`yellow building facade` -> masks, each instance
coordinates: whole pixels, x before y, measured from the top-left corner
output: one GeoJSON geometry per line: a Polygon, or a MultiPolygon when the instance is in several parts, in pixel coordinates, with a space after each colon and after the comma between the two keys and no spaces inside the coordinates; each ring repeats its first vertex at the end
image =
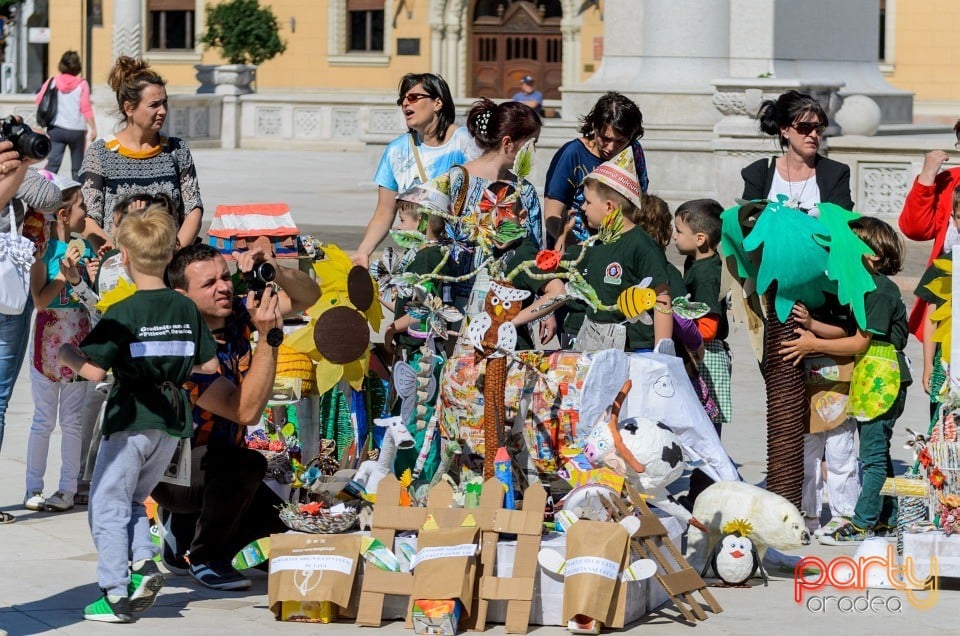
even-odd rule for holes
{"type": "MultiPolygon", "coordinates": [[[[260,3],[271,8],[277,17],[281,36],[287,47],[285,53],[260,65],[257,72],[258,92],[302,92],[332,90],[392,92],[404,73],[434,71],[446,77],[455,96],[474,96],[479,87],[497,98],[513,95],[523,75],[546,72],[539,87],[548,98],[560,96],[556,90],[563,82],[577,82],[589,76],[601,61],[603,27],[599,4],[574,0],[358,0],[276,0],[260,3]],[[478,87],[476,80],[482,73],[488,82],[478,87]],[[486,60],[475,54],[484,47],[486,60]]],[[[204,0],[101,0],[102,25],[91,24],[88,56],[84,3],[50,3],[48,67],[52,72],[64,50],[80,50],[82,59],[91,59],[91,69],[85,73],[95,83],[105,83],[114,56],[115,8],[122,2],[141,2],[140,51],[168,81],[172,91],[191,92],[199,86],[193,65],[224,63],[216,51],[206,49],[198,40],[204,28],[205,4],[204,0]]]]}
{"type": "MultiPolygon", "coordinates": [[[[457,97],[513,95],[523,74],[533,74],[547,99],[559,97],[557,87],[582,82],[599,66],[603,51],[602,0],[285,0],[271,0],[268,4],[278,19],[287,51],[258,68],[257,90],[264,93],[333,90],[392,92],[403,73],[431,71],[443,74],[457,97]]],[[[116,5],[125,2],[140,2],[140,50],[167,79],[173,92],[193,92],[197,87],[194,65],[223,63],[216,51],[208,50],[197,40],[204,29],[205,0],[97,0],[102,23],[87,30],[83,2],[50,2],[48,66],[52,71],[63,50],[75,49],[92,62],[88,76],[96,83],[104,83],[113,60],[116,5]]],[[[930,0],[927,4],[902,0],[880,0],[879,9],[881,22],[878,63],[892,86],[914,92],[918,120],[938,121],[960,111],[960,76],[955,71],[960,61],[960,45],[954,27],[960,20],[960,4],[954,0],[930,0]]]]}

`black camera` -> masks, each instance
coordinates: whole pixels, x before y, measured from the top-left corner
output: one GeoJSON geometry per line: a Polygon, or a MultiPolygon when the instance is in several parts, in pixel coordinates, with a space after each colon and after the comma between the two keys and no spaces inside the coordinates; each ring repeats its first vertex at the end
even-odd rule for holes
{"type": "Polygon", "coordinates": [[[254,265],[250,271],[242,272],[242,277],[248,291],[255,291],[255,297],[259,299],[269,283],[273,282],[276,277],[276,270],[274,266],[267,262],[261,262],[254,265]]]}
{"type": "Polygon", "coordinates": [[[0,140],[9,140],[13,145],[13,149],[23,157],[35,159],[44,159],[49,154],[51,147],[49,137],[35,132],[19,117],[14,115],[10,115],[0,121],[0,140]]]}

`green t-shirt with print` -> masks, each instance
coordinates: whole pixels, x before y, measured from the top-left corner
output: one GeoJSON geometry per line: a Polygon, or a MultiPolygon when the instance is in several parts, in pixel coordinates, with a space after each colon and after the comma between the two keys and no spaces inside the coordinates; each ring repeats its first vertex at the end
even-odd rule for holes
{"type": "MultiPolygon", "coordinates": [[[[651,279],[647,286],[654,288],[669,283],[666,257],[660,246],[640,227],[635,227],[623,233],[619,240],[608,244],[593,245],[578,266],[587,282],[594,288],[601,303],[605,305],[615,305],[619,295],[631,286],[639,284],[647,277],[651,279]]],[[[652,349],[655,343],[653,325],[639,321],[627,324],[627,350],[652,349]]],[[[587,307],[586,314],[596,322],[605,324],[622,322],[626,319],[617,309],[597,311],[587,307]]],[[[572,314],[564,326],[566,333],[577,334],[580,324],[573,324],[579,319],[582,325],[582,316],[572,314]]],[[[570,255],[574,256],[577,248],[571,248],[570,255]]]]}
{"type": "Polygon", "coordinates": [[[193,367],[216,357],[216,344],[199,311],[193,301],[170,289],[140,291],[110,307],[80,347],[93,363],[103,369],[112,369],[116,380],[107,401],[103,422],[103,437],[121,431],[159,429],[179,438],[192,435],[192,422],[189,397],[183,387],[193,367]]]}

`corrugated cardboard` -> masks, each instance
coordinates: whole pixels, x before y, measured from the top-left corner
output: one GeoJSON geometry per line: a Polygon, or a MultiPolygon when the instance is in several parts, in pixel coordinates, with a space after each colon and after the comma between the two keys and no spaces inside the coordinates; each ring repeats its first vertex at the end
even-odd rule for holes
{"type": "Polygon", "coordinates": [[[620,574],[626,565],[630,537],[626,529],[618,523],[581,520],[571,526],[567,534],[566,559],[569,568],[572,559],[579,557],[598,557],[618,564],[615,578],[610,578],[590,573],[572,574],[567,570],[564,581],[564,595],[562,619],[565,623],[579,613],[597,619],[607,627],[622,626],[624,608],[622,607],[624,598],[620,574]]]}
{"type": "MultiPolygon", "coordinates": [[[[414,567],[412,599],[458,599],[463,603],[465,613],[469,614],[472,605],[477,578],[477,560],[475,556],[456,556],[426,560],[414,567]]],[[[478,544],[480,527],[439,528],[434,530],[421,530],[418,535],[418,554],[427,548],[478,544]]]]}
{"type": "Polygon", "coordinates": [[[270,574],[268,580],[268,603],[271,610],[279,619],[281,615],[281,605],[282,601],[309,602],[331,601],[351,615],[355,610],[354,582],[356,578],[361,536],[350,535],[286,533],[271,535],[270,574]],[[337,557],[338,564],[332,563],[328,557],[337,557]]]}

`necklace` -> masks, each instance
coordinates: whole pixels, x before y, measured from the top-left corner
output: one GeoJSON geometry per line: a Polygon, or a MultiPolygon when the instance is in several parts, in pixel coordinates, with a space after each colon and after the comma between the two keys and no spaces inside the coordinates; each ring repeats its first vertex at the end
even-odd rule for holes
{"type": "Polygon", "coordinates": [[[802,185],[798,193],[794,194],[793,189],[794,182],[790,176],[790,164],[785,160],[785,165],[787,176],[787,181],[789,197],[786,205],[796,209],[806,211],[801,207],[802,197],[807,185],[814,174],[815,170],[815,167],[811,167],[806,177],[802,182],[802,185]]]}

